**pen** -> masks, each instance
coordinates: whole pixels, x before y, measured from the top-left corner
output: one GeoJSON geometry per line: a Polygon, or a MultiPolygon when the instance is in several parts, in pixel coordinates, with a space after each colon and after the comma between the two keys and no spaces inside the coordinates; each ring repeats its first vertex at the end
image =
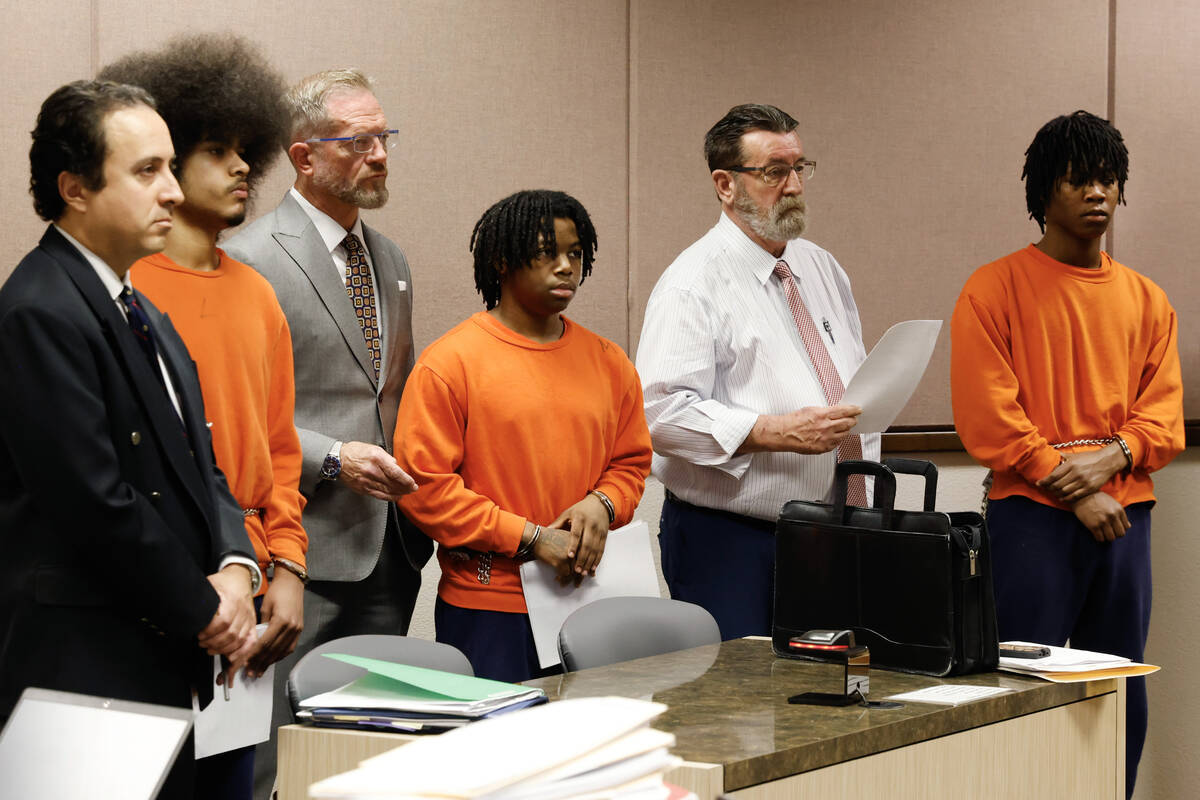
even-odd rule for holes
{"type": "Polygon", "coordinates": [[[832,327],[828,319],[823,317],[822,319],[822,323],[825,330],[830,339],[831,344],[836,344],[833,335],[832,331],[832,327]]]}
{"type": "Polygon", "coordinates": [[[226,702],[230,701],[230,679],[228,674],[228,670],[230,663],[225,656],[221,656],[220,661],[222,669],[221,678],[222,676],[223,695],[226,702]]]}

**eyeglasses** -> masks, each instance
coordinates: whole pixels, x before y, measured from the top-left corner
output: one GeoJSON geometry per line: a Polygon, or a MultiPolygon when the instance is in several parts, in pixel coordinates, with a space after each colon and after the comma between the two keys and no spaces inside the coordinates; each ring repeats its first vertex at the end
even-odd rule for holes
{"type": "Polygon", "coordinates": [[[774,164],[763,167],[748,167],[740,166],[726,167],[728,171],[743,173],[757,173],[763,182],[768,186],[776,186],[787,180],[789,173],[794,172],[802,181],[811,180],[815,174],[816,162],[809,160],[802,160],[791,166],[780,164],[774,164]]]}
{"type": "Polygon", "coordinates": [[[370,153],[374,148],[375,139],[378,139],[385,149],[394,149],[398,141],[397,137],[399,129],[391,129],[380,133],[360,134],[355,136],[339,137],[313,138],[307,139],[304,143],[325,142],[352,142],[354,151],[358,153],[370,153]]]}

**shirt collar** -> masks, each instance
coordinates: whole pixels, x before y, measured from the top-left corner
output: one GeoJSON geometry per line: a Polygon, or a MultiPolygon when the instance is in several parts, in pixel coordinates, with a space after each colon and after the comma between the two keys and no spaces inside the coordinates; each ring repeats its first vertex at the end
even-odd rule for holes
{"type": "Polygon", "coordinates": [[[354,224],[348,232],[338,222],[315,206],[297,190],[293,187],[289,191],[310,218],[330,253],[340,246],[348,233],[354,233],[365,248],[361,215],[357,216],[354,224]]]}
{"type": "Polygon", "coordinates": [[[102,259],[83,245],[76,239],[55,223],[54,228],[73,246],[78,250],[87,262],[93,269],[103,284],[110,298],[117,300],[125,287],[132,288],[128,269],[123,279],[118,277],[109,265],[102,259]]]}
{"type": "MultiPolygon", "coordinates": [[[[765,285],[771,278],[778,259],[755,242],[722,210],[721,215],[716,227],[724,239],[728,248],[736,263],[745,264],[748,271],[755,277],[759,284],[765,285]]],[[[795,275],[794,265],[788,260],[789,267],[795,275]]],[[[786,247],[782,258],[788,259],[788,251],[786,247]]]]}

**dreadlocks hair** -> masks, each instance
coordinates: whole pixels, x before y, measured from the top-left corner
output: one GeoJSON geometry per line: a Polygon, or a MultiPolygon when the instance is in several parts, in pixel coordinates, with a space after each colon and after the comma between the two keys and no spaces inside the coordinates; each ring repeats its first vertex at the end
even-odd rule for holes
{"type": "Polygon", "coordinates": [[[233,34],[203,34],[175,37],[158,51],[133,53],[103,68],[98,77],[145,88],[155,99],[158,111],[168,125],[177,157],[176,174],[201,142],[238,143],[249,169],[247,181],[252,188],[287,145],[288,120],[283,100],[286,88],[283,78],[260,56],[261,48],[233,34]]]}
{"type": "Polygon", "coordinates": [[[575,225],[583,255],[581,282],[590,275],[597,244],[596,233],[588,213],[576,199],[563,192],[548,190],[525,190],[513,194],[492,205],[474,226],[469,248],[474,255],[474,270],[476,289],[482,296],[488,310],[494,308],[501,298],[502,269],[527,268],[542,248],[557,249],[554,225],[555,219],[570,219],[575,225]]]}
{"type": "Polygon", "coordinates": [[[1106,120],[1079,109],[1072,114],[1055,117],[1040,129],[1027,150],[1022,175],[1024,181],[1029,216],[1037,222],[1044,234],[1046,204],[1061,179],[1069,173],[1072,184],[1078,186],[1095,179],[1110,182],[1115,180],[1118,186],[1118,202],[1124,203],[1124,186],[1128,176],[1128,152],[1120,132],[1106,120]]]}

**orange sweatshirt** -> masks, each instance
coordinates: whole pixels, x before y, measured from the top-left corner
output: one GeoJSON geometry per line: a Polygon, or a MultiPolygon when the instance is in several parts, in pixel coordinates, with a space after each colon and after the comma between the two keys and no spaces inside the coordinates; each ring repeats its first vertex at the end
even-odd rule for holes
{"type": "Polygon", "coordinates": [[[419,483],[420,490],[401,499],[402,510],[439,545],[438,556],[442,572],[438,596],[458,607],[526,613],[515,554],[527,519],[545,526],[595,488],[607,494],[615,508],[614,528],[631,521],[651,465],[651,442],[642,409],[642,391],[634,366],[619,347],[564,318],[564,335],[555,342],[541,345],[515,333],[481,311],[447,332],[421,354],[404,389],[395,430],[394,451],[401,466],[419,483]],[[479,580],[479,552],[494,552],[489,584],[479,580]],[[453,548],[470,548],[470,556],[453,548]]]}
{"type": "MultiPolygon", "coordinates": [[[[1154,499],[1150,473],[1166,465],[1184,446],[1181,370],[1177,347],[1177,318],[1164,292],[1150,280],[1102,254],[1101,269],[1094,270],[1058,263],[1032,245],[977,270],[964,286],[952,318],[951,388],[955,426],[969,454],[995,472],[991,499],[1021,495],[1047,505],[1067,508],[1034,485],[1057,467],[1061,456],[1050,445],[1082,439],[1102,439],[1119,434],[1132,452],[1132,472],[1118,472],[1103,489],[1124,505],[1154,499]]],[[[1095,445],[1070,450],[1096,450],[1095,445]]]]}
{"type": "Polygon", "coordinates": [[[196,363],[217,463],[224,473],[234,498],[244,508],[265,508],[265,514],[244,517],[246,529],[260,565],[265,568],[273,555],[304,565],[308,539],[300,521],[304,500],[298,489],[302,453],[294,422],[294,377],[290,329],[269,283],[252,269],[221,252],[218,270],[205,272],[180,267],[162,253],[143,258],[132,267],[131,282],[169,316],[196,363]]]}

